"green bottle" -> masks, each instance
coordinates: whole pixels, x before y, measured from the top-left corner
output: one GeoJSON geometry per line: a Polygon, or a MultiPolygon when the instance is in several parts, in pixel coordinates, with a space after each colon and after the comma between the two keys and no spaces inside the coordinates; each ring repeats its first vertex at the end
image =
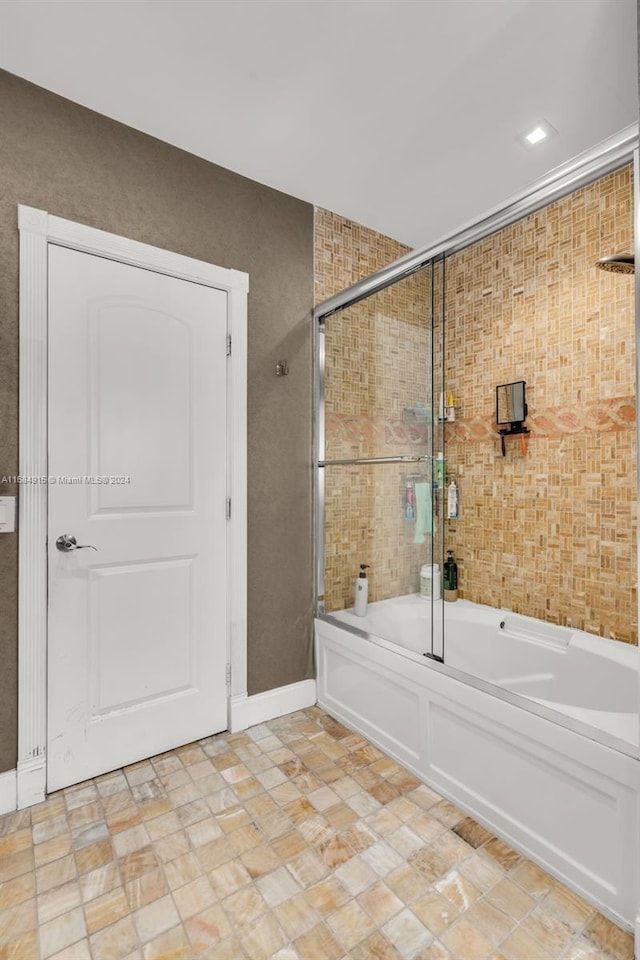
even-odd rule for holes
{"type": "Polygon", "coordinates": [[[453,601],[457,600],[458,577],[458,569],[453,554],[453,550],[448,550],[448,555],[446,560],[443,565],[443,595],[445,600],[449,601],[453,601]]]}

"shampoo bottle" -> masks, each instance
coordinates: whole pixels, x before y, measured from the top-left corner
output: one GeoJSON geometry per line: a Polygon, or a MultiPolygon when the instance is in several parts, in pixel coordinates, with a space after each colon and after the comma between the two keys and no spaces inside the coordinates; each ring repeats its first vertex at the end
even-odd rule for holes
{"type": "Polygon", "coordinates": [[[458,519],[458,489],[456,481],[452,480],[448,487],[447,496],[447,519],[458,519]]]}
{"type": "Polygon", "coordinates": [[[359,575],[356,580],[355,587],[354,608],[356,616],[365,617],[367,612],[368,594],[368,582],[366,569],[370,566],[366,564],[361,564],[359,575]]]}
{"type": "Polygon", "coordinates": [[[444,454],[441,450],[437,455],[437,456],[434,462],[433,479],[434,484],[438,486],[444,486],[446,475],[446,463],[444,454]]]}

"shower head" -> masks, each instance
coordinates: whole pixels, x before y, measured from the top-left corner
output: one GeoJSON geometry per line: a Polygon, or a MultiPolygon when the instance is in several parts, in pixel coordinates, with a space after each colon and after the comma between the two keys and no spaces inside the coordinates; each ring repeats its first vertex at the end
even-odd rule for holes
{"type": "Polygon", "coordinates": [[[603,257],[596,261],[596,267],[609,272],[617,273],[630,274],[634,273],[634,254],[620,253],[611,256],[603,257]]]}

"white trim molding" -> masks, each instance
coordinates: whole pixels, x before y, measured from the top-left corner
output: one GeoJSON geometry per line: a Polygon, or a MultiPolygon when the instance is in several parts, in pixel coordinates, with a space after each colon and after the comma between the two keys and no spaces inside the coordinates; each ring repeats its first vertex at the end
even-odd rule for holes
{"type": "MultiPolygon", "coordinates": [[[[228,616],[228,660],[232,666],[232,694],[247,697],[247,617],[246,612],[247,522],[246,518],[247,450],[247,298],[250,281],[246,273],[210,264],[50,215],[44,210],[18,205],[18,224],[20,236],[20,345],[19,472],[21,477],[47,477],[47,467],[48,245],[62,246],[226,291],[228,299],[227,323],[232,345],[228,361],[227,490],[232,506],[227,539],[230,580],[228,616]]],[[[46,792],[47,692],[47,483],[22,483],[19,490],[18,763],[13,775],[18,809],[43,801],[46,792]]]]}
{"type": "Polygon", "coordinates": [[[245,693],[230,697],[230,730],[235,733],[260,723],[316,705],[316,680],[305,680],[250,696],[245,693]]]}
{"type": "MultiPolygon", "coordinates": [[[[45,798],[46,706],[47,601],[47,490],[45,484],[27,483],[20,486],[18,536],[19,562],[18,587],[18,798],[34,797],[26,805],[39,802],[45,798]],[[20,787],[24,770],[25,788],[20,787]]],[[[43,477],[47,475],[47,274],[48,216],[45,211],[19,206],[20,258],[19,306],[20,330],[19,397],[19,474],[24,477],[43,477]]]]}
{"type": "Polygon", "coordinates": [[[0,816],[17,810],[17,777],[16,770],[14,769],[0,773],[0,816]]]}

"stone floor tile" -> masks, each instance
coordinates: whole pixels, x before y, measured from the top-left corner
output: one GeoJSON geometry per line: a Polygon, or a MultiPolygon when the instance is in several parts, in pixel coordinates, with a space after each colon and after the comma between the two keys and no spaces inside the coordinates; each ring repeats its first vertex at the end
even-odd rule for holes
{"type": "Polygon", "coordinates": [[[339,960],[343,954],[343,949],[325,923],[321,922],[294,941],[294,946],[301,960],[311,960],[311,958],[322,958],[322,960],[339,960]]]}
{"type": "Polygon", "coordinates": [[[401,767],[316,707],[277,719],[240,734],[220,734],[61,791],[31,809],[0,817],[0,960],[304,960],[632,960],[633,938],[401,767]]]}
{"type": "Polygon", "coordinates": [[[0,912],[16,904],[34,897],[36,892],[35,881],[35,873],[31,871],[13,879],[0,884],[0,912]]]}
{"type": "Polygon", "coordinates": [[[119,865],[115,860],[111,862],[85,874],[79,879],[79,884],[83,901],[87,902],[108,892],[121,884],[122,880],[119,865]]]}
{"type": "Polygon", "coordinates": [[[510,875],[510,879],[514,881],[533,898],[537,899],[541,899],[547,896],[554,887],[554,880],[539,867],[535,864],[528,861],[524,861],[515,868],[510,875]]]}
{"type": "Polygon", "coordinates": [[[345,886],[333,875],[307,889],[307,900],[324,918],[332,913],[347,902],[351,897],[345,886]]]}
{"type": "Polygon", "coordinates": [[[351,956],[352,960],[402,960],[402,955],[381,931],[377,930],[352,950],[351,956]]]}
{"type": "Polygon", "coordinates": [[[596,945],[581,937],[573,943],[572,943],[563,956],[563,960],[610,960],[610,955],[600,950],[596,945]]]}
{"type": "Polygon", "coordinates": [[[128,916],[113,924],[89,938],[93,957],[102,960],[124,960],[138,945],[138,939],[132,917],[128,916]]]}
{"type": "Polygon", "coordinates": [[[284,901],[274,909],[274,913],[288,940],[293,941],[318,924],[322,916],[305,894],[300,893],[284,901]]]}
{"type": "MultiPolygon", "coordinates": [[[[515,928],[517,921],[500,910],[484,898],[474,903],[466,912],[465,916],[476,929],[481,934],[495,947],[515,928]]],[[[544,945],[539,936],[535,938],[544,945]]],[[[528,932],[534,933],[534,929],[528,932]]]]}
{"type": "Polygon", "coordinates": [[[32,960],[39,957],[39,945],[38,934],[36,930],[33,930],[0,947],[0,960],[32,960]]]}
{"type": "MultiPolygon", "coordinates": [[[[410,909],[406,908],[381,927],[382,931],[404,960],[411,960],[433,940],[432,934],[420,921],[410,909]]],[[[473,960],[470,956],[464,960],[473,960]]]]}
{"type": "Polygon", "coordinates": [[[272,914],[265,914],[241,929],[238,935],[241,948],[251,960],[269,960],[278,956],[280,950],[287,941],[282,929],[272,914]]]}
{"type": "Polygon", "coordinates": [[[519,921],[535,907],[535,902],[531,896],[507,878],[502,878],[486,895],[486,900],[508,915],[519,921]]]}
{"type": "Polygon", "coordinates": [[[521,923],[521,928],[532,936],[553,956],[561,954],[569,944],[574,935],[573,929],[548,910],[540,903],[521,923]]]}
{"type": "Polygon", "coordinates": [[[588,921],[582,936],[589,942],[608,955],[613,960],[633,960],[634,943],[632,934],[619,928],[604,916],[597,914],[588,921]]]}
{"type": "Polygon", "coordinates": [[[351,900],[328,917],[326,921],[338,942],[342,945],[345,951],[349,951],[372,933],[376,926],[370,917],[355,900],[351,900]]]}
{"type": "Polygon", "coordinates": [[[459,871],[476,886],[485,893],[506,877],[504,870],[492,860],[488,858],[482,857],[479,853],[475,853],[468,858],[462,861],[458,866],[459,871]]]}
{"type": "Polygon", "coordinates": [[[179,923],[179,918],[172,896],[168,895],[146,905],[133,913],[133,918],[140,940],[143,944],[156,937],[179,923]]]}
{"type": "Polygon", "coordinates": [[[64,796],[66,807],[70,811],[98,799],[99,795],[95,784],[91,782],[87,782],[64,789],[64,796]]]}
{"type": "Polygon", "coordinates": [[[453,870],[434,884],[436,890],[457,907],[460,912],[468,909],[481,895],[481,890],[457,870],[453,870]]]}
{"type": "MultiPolygon", "coordinates": [[[[465,960],[484,960],[491,951],[491,944],[473,925],[464,915],[457,921],[440,937],[441,941],[454,957],[459,957],[465,960]]],[[[535,960],[532,955],[526,960],[535,960]]]]}
{"type": "Polygon", "coordinates": [[[542,901],[545,908],[549,910],[570,926],[574,932],[580,931],[595,912],[594,908],[577,895],[558,882],[554,882],[551,890],[542,901]]]}
{"type": "Polygon", "coordinates": [[[71,852],[72,844],[72,837],[68,832],[59,836],[43,842],[34,847],[34,856],[36,868],[59,859],[67,855],[71,852]]]}
{"type": "Polygon", "coordinates": [[[383,881],[379,881],[357,897],[357,902],[365,909],[377,926],[381,926],[404,908],[404,904],[383,881]]]}
{"type": "Polygon", "coordinates": [[[52,956],[49,960],[92,960],[91,955],[89,941],[86,937],[64,948],[60,951],[52,956]]]}
{"type": "Polygon", "coordinates": [[[217,899],[211,884],[207,878],[203,876],[181,887],[173,893],[173,899],[182,921],[201,912],[213,904],[217,899]]]}
{"type": "Polygon", "coordinates": [[[86,937],[87,933],[83,909],[79,907],[41,925],[39,929],[40,949],[42,960],[46,960],[54,954],[74,943],[86,937]]]}
{"type": "MultiPolygon", "coordinates": [[[[30,848],[32,841],[32,830],[26,827],[0,838],[0,859],[30,848]]],[[[34,832],[45,824],[38,824],[33,830],[34,832]]],[[[65,830],[69,829],[65,825],[65,830]]],[[[45,839],[50,839],[50,837],[45,837],[45,839]]],[[[60,818],[64,820],[67,818],[60,818]]]]}
{"type": "Polygon", "coordinates": [[[37,869],[36,872],[36,887],[39,895],[65,883],[75,878],[77,874],[76,862],[72,854],[37,869]]]}
{"type": "Polygon", "coordinates": [[[340,882],[349,892],[354,897],[361,893],[376,882],[380,878],[371,865],[364,860],[361,853],[345,862],[335,870],[335,876],[340,882]]]}
{"type": "Polygon", "coordinates": [[[307,850],[291,861],[287,864],[287,868],[294,878],[301,886],[306,888],[318,882],[329,874],[330,870],[324,861],[317,854],[314,850],[307,850]]]}
{"type": "MultiPolygon", "coordinates": [[[[231,860],[213,870],[209,875],[209,879],[212,887],[218,899],[222,900],[251,882],[252,878],[249,872],[246,868],[243,863],[237,860],[231,860]]],[[[278,865],[280,861],[276,860],[274,867],[278,865]]]]}
{"type": "Polygon", "coordinates": [[[268,906],[272,909],[300,892],[302,888],[291,872],[281,865],[278,869],[258,879],[255,884],[268,906]]]}
{"type": "Polygon", "coordinates": [[[492,839],[493,835],[470,817],[466,817],[453,826],[453,831],[472,847],[477,848],[492,839]]]}
{"type": "Polygon", "coordinates": [[[177,926],[148,942],[144,947],[143,953],[145,960],[193,960],[193,948],[182,926],[177,926]]]}
{"type": "Polygon", "coordinates": [[[268,906],[258,889],[251,884],[227,898],[221,903],[234,928],[238,928],[251,922],[266,911],[268,906]]]}
{"type": "Polygon", "coordinates": [[[37,923],[36,904],[35,897],[14,905],[4,910],[0,924],[0,945],[5,944],[13,940],[35,928],[37,923]]]}
{"type": "Polygon", "coordinates": [[[15,878],[33,870],[34,868],[34,853],[32,847],[3,858],[0,862],[0,884],[15,878]]]}
{"type": "MultiPolygon", "coordinates": [[[[211,950],[231,935],[232,927],[221,905],[215,904],[199,914],[185,921],[184,928],[196,954],[211,950]]],[[[237,957],[243,954],[236,954],[237,957]]],[[[218,956],[217,951],[214,956],[218,956]]]]}
{"type": "Polygon", "coordinates": [[[457,919],[460,913],[456,905],[444,897],[437,890],[431,889],[429,891],[415,900],[411,904],[411,910],[434,935],[439,936],[457,919]]]}
{"type": "Polygon", "coordinates": [[[129,914],[130,908],[126,895],[121,888],[117,888],[102,896],[88,902],[85,906],[85,914],[87,929],[89,934],[95,933],[114,922],[129,914]]]}
{"type": "Polygon", "coordinates": [[[131,911],[135,911],[152,902],[163,897],[169,890],[165,874],[160,866],[131,880],[126,885],[126,894],[129,905],[131,911]]]}
{"type": "MultiPolygon", "coordinates": [[[[113,860],[114,856],[111,839],[105,839],[76,851],[75,858],[78,874],[82,875],[95,869],[113,860]]],[[[57,860],[53,866],[61,862],[57,860]]]]}
{"type": "Polygon", "coordinates": [[[177,858],[190,851],[190,846],[189,839],[183,831],[179,831],[153,843],[153,849],[161,861],[166,864],[172,860],[177,858]]]}

